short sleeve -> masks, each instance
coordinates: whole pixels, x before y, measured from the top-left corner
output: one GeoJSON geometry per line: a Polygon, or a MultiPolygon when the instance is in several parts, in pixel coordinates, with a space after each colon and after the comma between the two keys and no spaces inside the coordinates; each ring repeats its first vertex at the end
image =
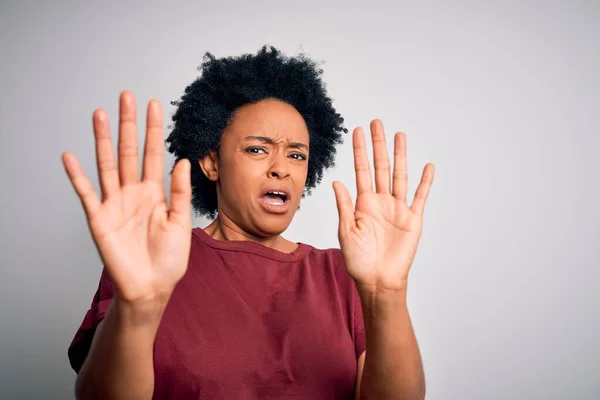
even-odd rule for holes
{"type": "Polygon", "coordinates": [[[355,284],[352,279],[352,283],[353,315],[353,334],[356,357],[359,358],[362,353],[366,350],[366,337],[364,323],[364,319],[362,310],[362,306],[359,294],[355,284]]]}
{"type": "Polygon", "coordinates": [[[74,337],[68,349],[68,356],[71,366],[75,372],[79,372],[87,356],[91,346],[93,337],[98,323],[104,318],[112,300],[114,292],[112,282],[105,268],[103,268],[97,290],[94,296],[90,307],[85,315],[81,324],[76,332],[74,337]]]}
{"type": "Polygon", "coordinates": [[[343,255],[340,249],[333,249],[334,259],[338,269],[336,273],[340,281],[344,282],[344,295],[347,300],[349,310],[349,329],[351,329],[352,338],[354,343],[356,359],[366,350],[366,338],[361,299],[355,282],[347,272],[345,266],[343,255]]]}

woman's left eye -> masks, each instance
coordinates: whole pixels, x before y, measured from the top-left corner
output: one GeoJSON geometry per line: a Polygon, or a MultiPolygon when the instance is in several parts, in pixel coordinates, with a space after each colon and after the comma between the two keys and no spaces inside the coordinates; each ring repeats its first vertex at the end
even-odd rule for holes
{"type": "Polygon", "coordinates": [[[290,156],[298,160],[306,160],[307,158],[304,154],[298,153],[294,153],[290,156]]]}

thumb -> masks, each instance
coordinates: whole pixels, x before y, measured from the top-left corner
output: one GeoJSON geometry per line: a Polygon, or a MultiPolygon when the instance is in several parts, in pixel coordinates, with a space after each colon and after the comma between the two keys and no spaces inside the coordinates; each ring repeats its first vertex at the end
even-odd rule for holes
{"type": "Polygon", "coordinates": [[[341,182],[336,181],[332,183],[335,195],[339,218],[339,232],[340,238],[346,235],[346,234],[355,224],[352,200],[348,190],[341,182]]]}
{"type": "Polygon", "coordinates": [[[169,221],[176,221],[185,227],[191,224],[191,182],[190,173],[191,166],[189,160],[183,159],[176,163],[172,174],[171,183],[171,208],[169,214],[169,221]]]}

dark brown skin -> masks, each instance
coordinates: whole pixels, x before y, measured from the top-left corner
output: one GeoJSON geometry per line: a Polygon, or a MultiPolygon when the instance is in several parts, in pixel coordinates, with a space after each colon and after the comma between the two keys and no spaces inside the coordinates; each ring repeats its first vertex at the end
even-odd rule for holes
{"type": "Polygon", "coordinates": [[[298,207],[307,177],[309,150],[309,133],[303,117],[294,107],[276,100],[264,100],[257,103],[246,105],[237,111],[232,122],[222,135],[219,153],[214,152],[200,161],[200,165],[206,176],[217,183],[218,207],[218,217],[204,230],[218,240],[251,240],[280,251],[288,253],[294,251],[297,245],[279,236],[289,226],[298,207]],[[267,189],[274,186],[285,188],[289,193],[289,206],[284,214],[277,214],[266,211],[258,200],[267,189]]]}

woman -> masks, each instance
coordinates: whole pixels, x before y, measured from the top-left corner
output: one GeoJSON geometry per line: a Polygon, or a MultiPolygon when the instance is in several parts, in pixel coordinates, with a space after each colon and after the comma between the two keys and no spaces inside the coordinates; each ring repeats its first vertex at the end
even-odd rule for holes
{"type": "Polygon", "coordinates": [[[339,214],[339,249],[320,250],[303,243],[294,243],[280,236],[292,220],[302,197],[320,182],[324,169],[333,165],[335,149],[346,129],[332,106],[316,64],[305,57],[289,58],[266,45],[255,55],[218,59],[206,53],[202,76],[187,88],[173,117],[174,127],[167,141],[177,160],[172,172],[170,209],[163,190],[163,119],[159,102],[148,103],[142,179],[138,172],[134,95],[124,91],[120,99],[118,160],[114,159],[106,112],[98,109],[93,118],[102,199],[97,196],[72,153],[64,153],[62,161],[87,214],[89,227],[105,267],[95,297],[69,349],[70,363],[77,373],[77,398],[262,399],[423,398],[425,390],[422,364],[406,304],[407,277],[421,233],[423,209],[433,178],[433,165],[426,166],[412,206],[406,204],[406,137],[399,133],[395,138],[392,182],[382,123],[376,119],[370,124],[374,150],[375,187],[374,191],[362,129],[353,131],[357,193],[355,208],[346,187],[336,181],[334,188],[339,214]],[[191,205],[198,213],[215,218],[205,229],[191,228],[191,205]]]}

